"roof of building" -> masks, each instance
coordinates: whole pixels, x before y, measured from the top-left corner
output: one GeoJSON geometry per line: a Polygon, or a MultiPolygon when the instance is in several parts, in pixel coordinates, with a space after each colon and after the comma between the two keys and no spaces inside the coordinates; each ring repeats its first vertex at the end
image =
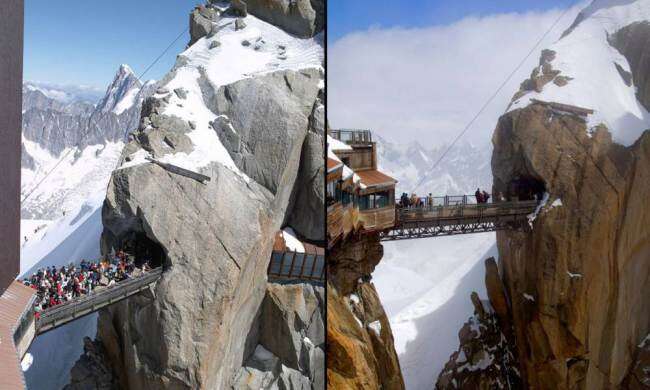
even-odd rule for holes
{"type": "Polygon", "coordinates": [[[328,173],[332,171],[336,170],[343,167],[343,166],[342,162],[338,161],[328,157],[327,162],[327,171],[328,173]]]}
{"type": "Polygon", "coordinates": [[[24,380],[20,363],[20,358],[14,344],[14,334],[15,328],[18,324],[22,315],[30,303],[35,291],[19,282],[14,281],[0,297],[0,389],[21,389],[25,387],[24,380]]]}
{"type": "Polygon", "coordinates": [[[383,173],[378,170],[366,170],[364,171],[357,171],[356,173],[360,178],[361,183],[366,186],[369,187],[388,186],[397,184],[397,180],[383,173]]]}

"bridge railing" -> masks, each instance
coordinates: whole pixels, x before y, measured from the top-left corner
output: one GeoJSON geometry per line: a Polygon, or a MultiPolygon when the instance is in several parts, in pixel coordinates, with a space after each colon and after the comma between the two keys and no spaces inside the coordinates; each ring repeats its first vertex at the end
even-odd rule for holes
{"type": "Polygon", "coordinates": [[[42,311],[36,322],[37,333],[42,333],[62,324],[91,313],[109,304],[115,303],[143,290],[150,284],[159,279],[162,273],[162,268],[159,268],[149,271],[140,276],[135,277],[119,282],[112,286],[99,289],[87,295],[79,297],[73,300],[42,311]]]}
{"type": "MultiPolygon", "coordinates": [[[[491,194],[489,194],[488,202],[484,202],[480,203],[477,200],[475,195],[452,195],[444,196],[432,197],[430,201],[428,197],[416,197],[416,203],[424,206],[409,206],[412,207],[420,207],[427,206],[430,204],[433,206],[455,206],[460,205],[483,204],[488,204],[495,203],[491,194]]],[[[410,196],[408,200],[411,200],[410,196]]],[[[398,200],[401,202],[401,199],[398,200]]]]}
{"type": "Polygon", "coordinates": [[[368,144],[372,142],[372,135],[370,130],[352,129],[341,129],[337,130],[329,130],[329,134],[335,139],[348,144],[368,144]]]}
{"type": "Polygon", "coordinates": [[[303,280],[324,281],[325,277],[325,259],[324,254],[306,253],[291,251],[273,251],[268,270],[268,275],[270,279],[282,279],[287,280],[292,279],[303,280]]]}
{"type": "Polygon", "coordinates": [[[537,201],[532,201],[501,202],[493,203],[482,203],[478,204],[474,203],[452,202],[448,202],[442,205],[429,205],[425,204],[419,207],[397,208],[398,221],[429,219],[457,218],[464,217],[486,217],[527,214],[533,211],[537,205],[537,201]]]}

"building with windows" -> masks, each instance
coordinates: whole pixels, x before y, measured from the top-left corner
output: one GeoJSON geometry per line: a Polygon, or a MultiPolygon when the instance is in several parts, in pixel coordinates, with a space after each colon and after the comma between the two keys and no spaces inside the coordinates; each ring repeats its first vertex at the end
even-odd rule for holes
{"type": "Polygon", "coordinates": [[[376,143],[372,141],[372,133],[368,130],[341,130],[328,130],[327,192],[328,244],[330,248],[352,233],[361,231],[366,232],[382,231],[393,226],[395,222],[395,186],[397,181],[379,170],[377,166],[377,154],[376,143]]]}

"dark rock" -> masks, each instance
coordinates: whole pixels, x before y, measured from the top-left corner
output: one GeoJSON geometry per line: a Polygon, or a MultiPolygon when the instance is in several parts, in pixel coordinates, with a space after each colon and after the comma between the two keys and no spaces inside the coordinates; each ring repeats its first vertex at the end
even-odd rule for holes
{"type": "Polygon", "coordinates": [[[325,21],[324,8],[324,0],[247,0],[248,12],[259,18],[277,26],[292,34],[302,37],[311,37],[323,30],[325,21]]]}
{"type": "Polygon", "coordinates": [[[189,44],[190,46],[197,42],[200,39],[211,34],[213,23],[218,17],[217,11],[212,8],[207,8],[203,6],[198,6],[190,13],[190,40],[189,44]]]}
{"type": "Polygon", "coordinates": [[[186,99],[187,97],[187,90],[186,90],[183,88],[176,88],[175,90],[174,88],[174,93],[181,99],[186,99]]]}
{"type": "Polygon", "coordinates": [[[241,30],[245,28],[246,27],[246,23],[245,22],[242,18],[237,18],[235,22],[235,30],[241,30]]]}

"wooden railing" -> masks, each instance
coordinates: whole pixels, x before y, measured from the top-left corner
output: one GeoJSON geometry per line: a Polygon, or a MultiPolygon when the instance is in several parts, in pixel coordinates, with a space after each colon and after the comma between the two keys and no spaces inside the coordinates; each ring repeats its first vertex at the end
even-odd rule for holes
{"type": "Polygon", "coordinates": [[[161,277],[163,268],[159,268],[149,271],[140,276],[134,277],[118,283],[112,286],[99,289],[89,294],[45,310],[41,312],[39,317],[36,321],[36,333],[41,334],[55,328],[96,311],[102,308],[127,298],[147,289],[161,277]]]}
{"type": "Polygon", "coordinates": [[[325,258],[324,253],[320,254],[312,253],[305,253],[293,251],[273,251],[268,270],[268,274],[269,280],[293,280],[316,281],[325,281],[325,258]]]}

